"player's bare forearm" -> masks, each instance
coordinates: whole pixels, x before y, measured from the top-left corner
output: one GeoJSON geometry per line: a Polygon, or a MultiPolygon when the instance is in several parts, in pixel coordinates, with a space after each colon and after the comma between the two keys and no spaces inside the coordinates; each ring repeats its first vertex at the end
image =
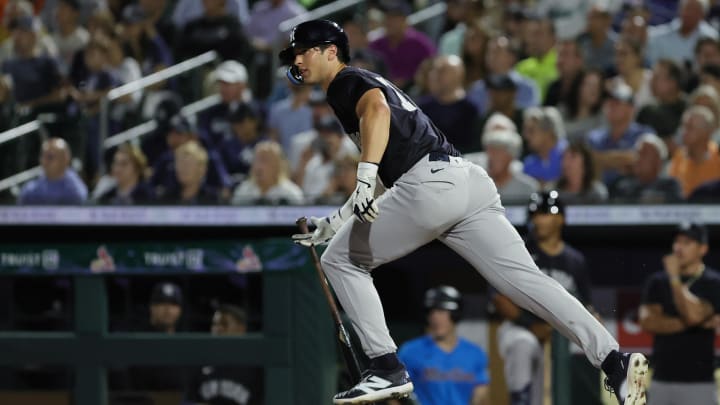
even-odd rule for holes
{"type": "Polygon", "coordinates": [[[639,313],[639,321],[641,328],[647,332],[655,334],[672,334],[681,332],[687,328],[683,320],[678,317],[674,317],[666,315],[662,312],[662,307],[658,304],[650,304],[648,305],[641,305],[639,313]]]}
{"type": "Polygon", "coordinates": [[[391,115],[390,110],[384,95],[380,89],[373,89],[366,92],[359,100],[356,108],[356,112],[360,122],[361,152],[360,161],[369,162],[379,164],[385,151],[389,140],[390,122],[391,115]]]}
{"type": "Polygon", "coordinates": [[[689,290],[684,284],[674,281],[671,285],[673,300],[682,318],[686,324],[693,326],[700,324],[708,319],[712,314],[712,307],[706,302],[700,299],[691,292],[689,290]]]}

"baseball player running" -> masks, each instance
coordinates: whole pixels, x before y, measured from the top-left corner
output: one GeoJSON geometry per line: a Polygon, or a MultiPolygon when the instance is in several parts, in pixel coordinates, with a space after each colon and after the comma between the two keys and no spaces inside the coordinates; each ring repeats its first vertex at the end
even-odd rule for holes
{"type": "Polygon", "coordinates": [[[293,235],[295,242],[306,246],[329,243],[322,257],[322,264],[327,277],[359,336],[363,349],[372,361],[359,384],[334,396],[334,404],[359,404],[408,395],[414,387],[396,353],[397,348],[387,328],[381,303],[370,273],[374,268],[403,256],[434,239],[438,239],[460,254],[499,291],[514,302],[541,317],[583,349],[590,362],[606,372],[608,385],[623,405],[645,404],[644,374],[647,370],[647,360],[639,353],[620,353],[615,339],[581,304],[560,285],[537,268],[517,231],[506,218],[496,187],[483,169],[463,159],[453,146],[411,99],[386,79],[373,72],[348,66],[349,56],[348,38],[337,23],[326,20],[314,20],[298,24],[291,32],[289,46],[279,54],[282,63],[288,66],[288,77],[294,84],[319,85],[326,91],[328,101],[344,128],[361,152],[356,189],[344,205],[326,217],[310,219],[317,228],[312,233],[293,235]],[[387,189],[378,199],[374,194],[379,179],[387,189]]]}

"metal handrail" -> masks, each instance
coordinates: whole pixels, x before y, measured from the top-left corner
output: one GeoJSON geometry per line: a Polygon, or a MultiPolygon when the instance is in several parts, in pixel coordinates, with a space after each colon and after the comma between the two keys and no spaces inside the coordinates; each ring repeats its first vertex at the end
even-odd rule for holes
{"type": "Polygon", "coordinates": [[[39,165],[32,168],[16,174],[1,180],[0,181],[0,191],[4,191],[34,178],[42,174],[42,169],[39,165]]]}
{"type": "Polygon", "coordinates": [[[105,97],[110,101],[118,99],[148,87],[164,81],[170,78],[215,61],[219,56],[216,51],[209,51],[204,53],[141,78],[112,89],[105,97]]]}
{"type": "MultiPolygon", "coordinates": [[[[140,138],[157,129],[157,121],[151,120],[114,135],[103,142],[102,147],[105,150],[115,147],[123,143],[140,138]]],[[[37,166],[1,180],[0,181],[0,192],[6,190],[35,178],[42,174],[41,166],[37,166]]],[[[215,94],[194,102],[183,107],[179,112],[187,117],[195,114],[221,102],[220,95],[215,94]]],[[[36,119],[37,125],[33,130],[39,129],[40,122],[36,119]]],[[[17,130],[31,123],[27,123],[20,127],[14,128],[17,130]]],[[[6,134],[9,130],[4,133],[0,133],[0,137],[6,134]]]]}
{"type": "Polygon", "coordinates": [[[0,145],[4,143],[8,142],[14,139],[25,135],[32,132],[39,130],[41,126],[41,121],[36,119],[1,133],[0,134],[0,145]]]}
{"type": "MultiPolygon", "coordinates": [[[[158,128],[157,122],[153,119],[128,129],[104,140],[103,146],[106,150],[119,145],[142,137],[158,128]]],[[[187,116],[193,115],[212,106],[219,104],[222,101],[220,95],[215,94],[192,103],[185,106],[180,110],[180,114],[187,116]]]]}
{"type": "MultiPolygon", "coordinates": [[[[105,142],[109,136],[109,114],[110,102],[131,94],[145,88],[162,82],[170,78],[215,61],[219,58],[219,54],[215,51],[209,51],[139,79],[120,86],[111,90],[107,95],[100,100],[100,133],[99,152],[102,153],[102,149],[105,142]]],[[[101,170],[102,172],[104,163],[101,158],[101,170]]]]}

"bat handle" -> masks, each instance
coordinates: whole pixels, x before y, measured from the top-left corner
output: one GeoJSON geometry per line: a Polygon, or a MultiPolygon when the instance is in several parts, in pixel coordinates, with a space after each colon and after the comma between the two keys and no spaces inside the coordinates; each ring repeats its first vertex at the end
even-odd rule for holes
{"type": "Polygon", "coordinates": [[[309,233],[309,229],[307,223],[307,218],[305,217],[301,217],[296,220],[296,224],[299,228],[302,233],[309,233]]]}

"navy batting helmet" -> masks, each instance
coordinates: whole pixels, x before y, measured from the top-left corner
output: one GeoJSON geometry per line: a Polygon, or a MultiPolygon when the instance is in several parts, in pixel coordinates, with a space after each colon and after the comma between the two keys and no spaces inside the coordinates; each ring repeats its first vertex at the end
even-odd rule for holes
{"type": "Polygon", "coordinates": [[[559,193],[555,190],[554,190],[537,193],[533,193],[530,198],[530,201],[528,205],[528,219],[532,217],[533,214],[538,213],[564,215],[565,211],[565,206],[559,197],[559,193]]]}
{"type": "Polygon", "coordinates": [[[290,42],[288,47],[284,49],[279,53],[279,57],[282,64],[289,66],[287,75],[291,82],[295,84],[302,84],[303,79],[298,70],[294,65],[295,55],[296,50],[301,49],[308,49],[320,45],[335,44],[338,48],[339,59],[344,62],[348,62],[350,58],[350,53],[348,39],[343,29],[336,23],[329,20],[319,19],[317,20],[312,20],[299,24],[293,28],[290,34],[290,42]]]}
{"type": "Polygon", "coordinates": [[[457,322],[460,318],[462,307],[462,297],[458,290],[451,286],[438,286],[427,291],[425,295],[425,307],[427,310],[436,309],[443,309],[449,311],[453,320],[457,322]]]}

